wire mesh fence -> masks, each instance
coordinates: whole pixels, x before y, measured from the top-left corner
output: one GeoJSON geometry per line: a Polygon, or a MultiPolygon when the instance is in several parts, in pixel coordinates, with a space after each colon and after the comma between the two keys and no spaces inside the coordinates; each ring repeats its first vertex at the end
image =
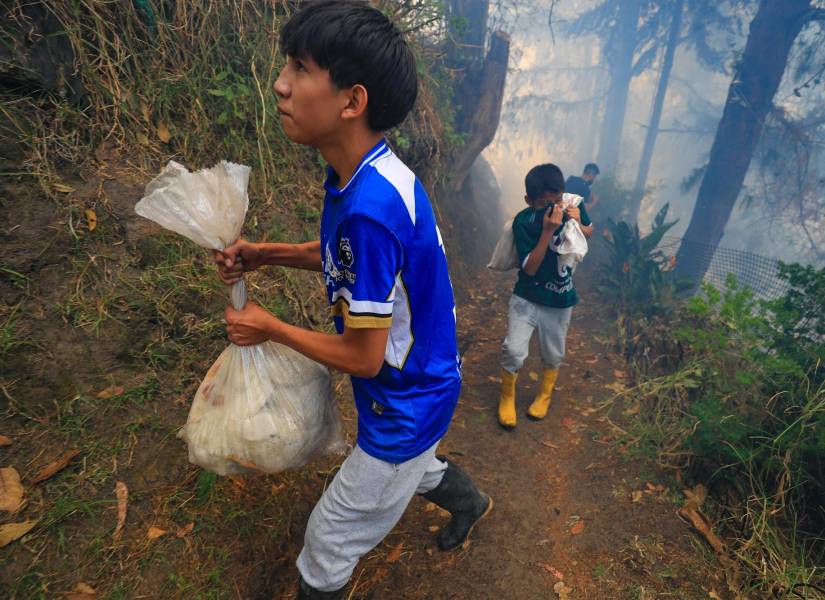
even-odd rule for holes
{"type": "Polygon", "coordinates": [[[749,252],[699,243],[676,237],[664,237],[657,248],[668,258],[675,256],[683,246],[682,258],[706,265],[709,259],[709,266],[703,280],[720,289],[724,288],[729,274],[733,275],[740,284],[750,287],[756,297],[765,300],[772,300],[783,296],[790,289],[787,281],[779,277],[779,261],[771,258],[749,252]]]}

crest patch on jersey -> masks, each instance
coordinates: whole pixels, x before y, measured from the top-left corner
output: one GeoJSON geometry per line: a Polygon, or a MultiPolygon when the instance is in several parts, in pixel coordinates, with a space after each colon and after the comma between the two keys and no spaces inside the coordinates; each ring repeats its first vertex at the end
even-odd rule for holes
{"type": "Polygon", "coordinates": [[[340,264],[347,269],[353,265],[354,259],[353,251],[348,238],[341,238],[339,243],[338,252],[338,257],[340,264]]]}

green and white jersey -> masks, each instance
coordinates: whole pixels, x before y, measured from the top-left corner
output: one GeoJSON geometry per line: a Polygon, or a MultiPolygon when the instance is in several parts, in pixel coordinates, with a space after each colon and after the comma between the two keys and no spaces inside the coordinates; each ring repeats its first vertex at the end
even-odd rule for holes
{"type": "MultiPolygon", "coordinates": [[[[531,276],[524,271],[523,267],[539,240],[542,232],[542,222],[546,209],[538,210],[528,207],[516,215],[513,222],[513,237],[521,266],[513,293],[527,300],[541,305],[562,308],[572,307],[579,302],[573,283],[571,267],[560,266],[558,261],[559,255],[553,250],[560,242],[559,237],[563,224],[554,232],[549,248],[535,275],[531,276]]],[[[579,206],[581,217],[581,223],[586,226],[592,224],[583,204],[579,206]]],[[[564,223],[569,218],[565,214],[564,223]]]]}

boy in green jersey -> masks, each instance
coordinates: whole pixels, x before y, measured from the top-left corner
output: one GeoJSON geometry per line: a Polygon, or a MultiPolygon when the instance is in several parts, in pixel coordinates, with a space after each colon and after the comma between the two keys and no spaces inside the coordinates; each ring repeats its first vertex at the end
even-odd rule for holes
{"type": "Polygon", "coordinates": [[[516,425],[515,389],[518,372],[528,354],[529,343],[534,331],[538,330],[543,366],[543,376],[538,394],[526,413],[529,419],[540,420],[547,414],[559,368],[565,353],[565,340],[573,306],[579,301],[572,280],[572,269],[562,264],[554,248],[558,247],[564,223],[571,218],[577,220],[585,236],[590,238],[593,228],[584,206],[561,208],[565,182],[562,171],[554,164],[541,164],[530,170],[525,179],[527,208],[520,212],[513,221],[513,235],[520,265],[517,281],[509,305],[507,334],[502,348],[502,386],[497,419],[504,429],[513,429],[516,425]]]}

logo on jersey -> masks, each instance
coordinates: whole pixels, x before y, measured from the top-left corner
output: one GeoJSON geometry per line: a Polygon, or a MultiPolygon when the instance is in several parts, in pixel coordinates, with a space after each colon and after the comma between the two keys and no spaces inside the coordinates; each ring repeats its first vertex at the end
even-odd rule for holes
{"type": "Polygon", "coordinates": [[[328,243],[325,249],[325,258],[323,262],[324,272],[327,285],[337,285],[344,281],[354,285],[357,275],[348,268],[353,263],[354,257],[348,240],[344,238],[339,245],[339,261],[343,267],[340,271],[336,266],[334,261],[328,243]],[[345,263],[342,256],[349,256],[349,263],[345,263]],[[344,251],[344,247],[348,251],[348,255],[344,251]]]}
{"type": "Polygon", "coordinates": [[[338,253],[339,263],[346,268],[352,267],[354,260],[353,252],[348,238],[341,238],[339,242],[338,253]]]}

